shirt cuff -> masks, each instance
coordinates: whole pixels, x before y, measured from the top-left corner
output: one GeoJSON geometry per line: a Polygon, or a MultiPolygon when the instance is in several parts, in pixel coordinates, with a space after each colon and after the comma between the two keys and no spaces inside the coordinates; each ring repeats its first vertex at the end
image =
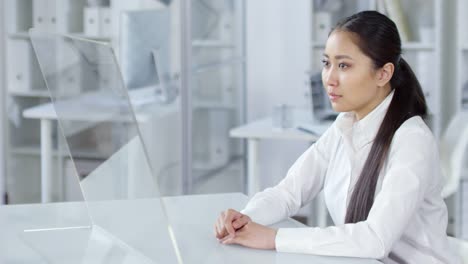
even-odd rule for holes
{"type": "Polygon", "coordinates": [[[249,216],[252,221],[260,224],[258,220],[260,219],[255,213],[256,210],[254,209],[250,209],[246,208],[242,210],[239,212],[245,215],[249,216]]]}

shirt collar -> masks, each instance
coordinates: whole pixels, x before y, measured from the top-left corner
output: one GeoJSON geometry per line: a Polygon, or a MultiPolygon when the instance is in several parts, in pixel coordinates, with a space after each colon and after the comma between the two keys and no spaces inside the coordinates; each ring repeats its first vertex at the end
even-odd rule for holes
{"type": "Polygon", "coordinates": [[[375,108],[361,120],[356,119],[355,113],[351,112],[346,112],[342,114],[337,118],[336,122],[336,126],[343,136],[348,137],[352,136],[352,131],[356,135],[358,135],[356,139],[353,143],[354,147],[359,148],[374,140],[375,137],[391,102],[394,94],[394,90],[392,90],[388,96],[375,108]]]}

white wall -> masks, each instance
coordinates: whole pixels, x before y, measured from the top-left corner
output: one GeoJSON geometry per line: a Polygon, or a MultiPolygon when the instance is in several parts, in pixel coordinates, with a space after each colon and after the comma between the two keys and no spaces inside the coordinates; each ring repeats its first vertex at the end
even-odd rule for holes
{"type": "MultiPolygon", "coordinates": [[[[304,106],[309,102],[304,95],[308,90],[306,83],[307,79],[306,71],[310,70],[310,38],[310,26],[311,0],[303,0],[286,1],[281,0],[257,0],[253,1],[246,1],[246,21],[247,32],[246,41],[247,63],[247,122],[270,115],[274,105],[283,103],[300,106],[304,106]]],[[[292,141],[262,140],[260,146],[260,172],[261,176],[260,185],[261,189],[275,184],[284,177],[288,169],[297,158],[307,147],[307,142],[292,141]]]]}

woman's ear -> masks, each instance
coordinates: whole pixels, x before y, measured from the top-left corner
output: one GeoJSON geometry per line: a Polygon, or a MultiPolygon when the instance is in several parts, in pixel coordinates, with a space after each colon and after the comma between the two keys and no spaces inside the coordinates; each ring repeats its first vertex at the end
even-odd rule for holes
{"type": "Polygon", "coordinates": [[[393,63],[386,63],[383,67],[378,70],[377,77],[377,85],[380,87],[382,87],[389,83],[393,75],[394,71],[394,67],[393,63]]]}

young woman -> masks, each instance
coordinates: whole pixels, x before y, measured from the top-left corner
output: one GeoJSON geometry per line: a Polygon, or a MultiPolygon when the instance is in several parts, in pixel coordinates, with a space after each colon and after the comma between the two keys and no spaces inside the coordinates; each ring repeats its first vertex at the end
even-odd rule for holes
{"type": "Polygon", "coordinates": [[[439,164],[438,149],[435,139],[423,120],[427,113],[426,104],[421,87],[409,65],[401,56],[401,43],[396,26],[389,18],[375,11],[364,11],[342,20],[330,33],[323,56],[322,80],[334,110],[342,112],[337,119],[315,144],[299,157],[286,176],[278,185],[256,194],[241,213],[231,209],[222,213],[215,224],[216,237],[224,244],[238,244],[253,248],[272,249],[282,252],[287,252],[380,259],[385,263],[413,264],[430,263],[459,263],[459,259],[450,251],[446,235],[447,211],[441,195],[443,181],[439,164]],[[326,227],[286,228],[274,229],[266,226],[293,215],[305,204],[311,201],[323,189],[325,201],[335,226],[326,227]]]}

